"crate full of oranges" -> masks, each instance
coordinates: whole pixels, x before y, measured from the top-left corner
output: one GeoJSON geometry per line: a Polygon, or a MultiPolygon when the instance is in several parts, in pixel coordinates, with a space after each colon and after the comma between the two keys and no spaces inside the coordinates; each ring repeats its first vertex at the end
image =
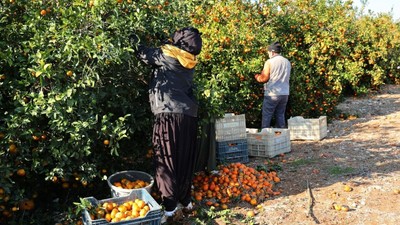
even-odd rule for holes
{"type": "Polygon", "coordinates": [[[132,191],[129,195],[120,197],[115,197],[107,199],[99,200],[93,197],[88,197],[83,200],[90,202],[90,206],[83,211],[82,218],[84,225],[103,225],[111,223],[118,223],[119,225],[132,224],[146,224],[153,225],[160,224],[162,214],[161,207],[145,189],[137,189],[132,191]]]}

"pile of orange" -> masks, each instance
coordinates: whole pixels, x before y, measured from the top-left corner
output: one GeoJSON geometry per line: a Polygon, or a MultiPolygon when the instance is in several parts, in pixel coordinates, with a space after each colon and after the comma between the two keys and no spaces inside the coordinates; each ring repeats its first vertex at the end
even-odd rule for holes
{"type": "Polygon", "coordinates": [[[144,188],[150,184],[150,183],[143,180],[138,179],[138,180],[131,181],[125,178],[123,178],[119,181],[113,182],[113,185],[117,187],[119,187],[125,189],[135,189],[144,188]]]}
{"type": "Polygon", "coordinates": [[[237,162],[239,163],[233,163],[226,165],[220,165],[218,168],[218,173],[211,174],[207,175],[205,172],[201,172],[195,175],[193,182],[194,188],[192,194],[193,198],[197,201],[201,201],[210,206],[220,207],[224,209],[227,208],[227,204],[235,200],[242,200],[254,206],[258,205],[259,203],[272,196],[278,195],[282,192],[274,190],[276,183],[280,182],[280,179],[275,171],[267,172],[263,170],[259,171],[254,168],[246,166],[247,165],[237,162]]]}
{"type": "Polygon", "coordinates": [[[91,213],[91,219],[105,219],[109,222],[116,222],[130,220],[138,218],[145,217],[150,210],[149,205],[143,200],[139,199],[135,199],[122,203],[123,204],[118,204],[114,202],[105,202],[97,207],[95,211],[91,213]]]}

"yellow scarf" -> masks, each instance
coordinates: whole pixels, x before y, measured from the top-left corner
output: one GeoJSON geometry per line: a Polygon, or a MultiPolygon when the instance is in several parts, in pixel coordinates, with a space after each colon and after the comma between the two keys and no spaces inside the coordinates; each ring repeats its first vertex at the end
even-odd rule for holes
{"type": "Polygon", "coordinates": [[[195,67],[197,63],[196,57],[192,54],[179,48],[172,45],[170,45],[166,44],[168,45],[163,45],[161,48],[164,54],[171,57],[178,59],[182,66],[188,69],[191,69],[195,67]]]}

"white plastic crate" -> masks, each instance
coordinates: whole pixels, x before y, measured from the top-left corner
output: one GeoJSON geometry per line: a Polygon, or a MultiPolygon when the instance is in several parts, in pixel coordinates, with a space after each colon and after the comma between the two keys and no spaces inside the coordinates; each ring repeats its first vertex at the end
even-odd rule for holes
{"type": "Polygon", "coordinates": [[[116,203],[119,205],[131,200],[140,199],[145,201],[149,205],[150,209],[146,216],[130,220],[123,221],[110,223],[103,219],[98,219],[92,220],[88,211],[85,209],[82,214],[83,225],[109,225],[113,224],[118,225],[161,225],[162,210],[161,206],[157,203],[151,195],[143,188],[141,189],[134,189],[130,194],[126,196],[109,198],[110,199],[98,200],[93,197],[86,197],[85,199],[89,201],[92,205],[96,207],[103,204],[103,203],[108,202],[116,203]]]}
{"type": "Polygon", "coordinates": [[[288,129],[268,128],[264,128],[261,132],[255,133],[247,133],[247,138],[248,152],[249,156],[263,157],[267,157],[271,158],[283,153],[291,152],[290,133],[288,129]]]}
{"type": "Polygon", "coordinates": [[[246,139],[246,127],[245,114],[236,115],[232,114],[226,114],[224,117],[216,120],[215,127],[216,137],[216,141],[226,141],[235,140],[246,139]]]}
{"type": "Polygon", "coordinates": [[[327,135],[327,117],[325,116],[320,116],[319,118],[313,119],[304,119],[304,118],[300,116],[295,116],[297,117],[293,117],[288,120],[288,127],[290,131],[290,140],[313,140],[315,141],[320,140],[326,137],[327,135]]]}

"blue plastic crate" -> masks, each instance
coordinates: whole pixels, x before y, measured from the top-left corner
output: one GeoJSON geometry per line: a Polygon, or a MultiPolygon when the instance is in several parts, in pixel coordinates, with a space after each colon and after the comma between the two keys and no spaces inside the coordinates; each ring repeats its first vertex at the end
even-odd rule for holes
{"type": "Polygon", "coordinates": [[[249,157],[247,151],[246,152],[236,153],[230,153],[225,155],[221,157],[217,157],[217,161],[222,164],[225,163],[233,163],[237,162],[244,163],[248,163],[249,161],[249,157]]]}
{"type": "Polygon", "coordinates": [[[92,220],[88,211],[86,209],[82,214],[82,220],[85,225],[161,225],[162,212],[161,207],[148,192],[144,189],[134,189],[129,195],[120,197],[116,197],[102,200],[98,200],[94,197],[90,197],[84,198],[87,200],[95,207],[102,204],[106,202],[116,203],[119,205],[131,200],[140,199],[145,201],[149,206],[150,210],[145,217],[138,218],[119,222],[108,223],[105,219],[100,219],[92,220]]]}
{"type": "Polygon", "coordinates": [[[247,145],[247,141],[246,139],[242,139],[240,140],[236,140],[220,142],[217,142],[217,149],[216,153],[217,153],[216,157],[218,162],[223,163],[240,162],[245,163],[249,162],[247,145]]]}
{"type": "Polygon", "coordinates": [[[219,154],[223,154],[236,152],[240,152],[246,150],[247,152],[247,139],[240,139],[238,140],[224,141],[220,142],[216,142],[217,148],[217,155],[219,154]]]}

